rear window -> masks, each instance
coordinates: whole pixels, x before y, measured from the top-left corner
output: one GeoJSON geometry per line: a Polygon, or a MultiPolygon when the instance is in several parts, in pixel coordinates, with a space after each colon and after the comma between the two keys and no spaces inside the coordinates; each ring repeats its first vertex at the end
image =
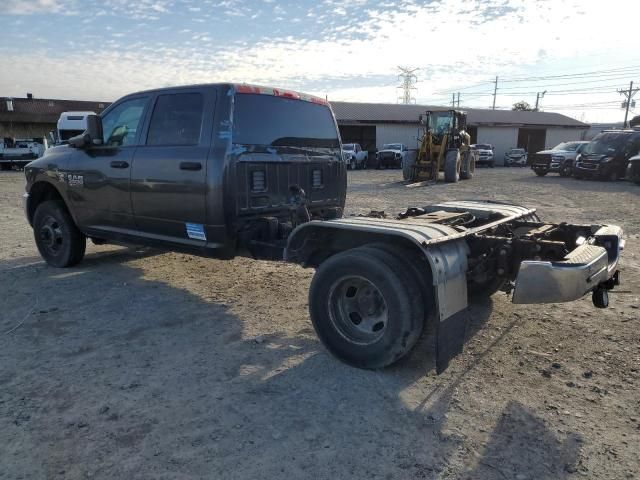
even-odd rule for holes
{"type": "Polygon", "coordinates": [[[237,144],[250,145],[307,147],[326,148],[339,148],[339,143],[336,127],[330,110],[327,106],[304,101],[267,95],[253,94],[240,94],[235,97],[233,120],[233,142],[237,144]]]}

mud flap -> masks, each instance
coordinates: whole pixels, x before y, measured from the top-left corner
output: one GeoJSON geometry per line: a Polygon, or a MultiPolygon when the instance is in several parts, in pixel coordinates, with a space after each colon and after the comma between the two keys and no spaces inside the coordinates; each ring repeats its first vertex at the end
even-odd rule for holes
{"type": "Polygon", "coordinates": [[[468,308],[465,308],[438,323],[436,335],[436,370],[437,374],[442,373],[448,366],[451,359],[462,352],[464,343],[469,316],[468,308]]]}

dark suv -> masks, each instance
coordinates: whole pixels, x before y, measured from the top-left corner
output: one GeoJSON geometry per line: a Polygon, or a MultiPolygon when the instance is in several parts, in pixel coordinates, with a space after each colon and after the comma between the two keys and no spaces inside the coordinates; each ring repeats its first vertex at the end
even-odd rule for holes
{"type": "Polygon", "coordinates": [[[591,178],[614,181],[626,177],[629,159],[640,152],[640,129],[626,129],[624,130],[607,130],[599,134],[584,148],[574,167],[573,174],[574,178],[591,178]]]}

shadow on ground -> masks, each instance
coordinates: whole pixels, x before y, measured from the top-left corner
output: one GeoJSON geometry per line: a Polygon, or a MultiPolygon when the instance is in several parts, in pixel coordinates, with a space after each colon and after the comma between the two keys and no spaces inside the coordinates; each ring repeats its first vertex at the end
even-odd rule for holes
{"type": "MultiPolygon", "coordinates": [[[[255,339],[243,335],[243,322],[227,306],[175,284],[145,278],[140,262],[145,256],[117,251],[90,257],[78,267],[63,271],[41,266],[11,270],[0,264],[3,283],[10,295],[4,296],[0,329],[0,411],[1,478],[327,478],[512,478],[524,471],[530,478],[563,479],[576,457],[577,440],[558,441],[539,418],[520,403],[508,403],[478,462],[465,460],[466,435],[449,431],[447,417],[456,390],[510,330],[517,320],[487,347],[466,370],[428,382],[424,376],[433,374],[431,340],[425,339],[410,357],[385,371],[364,371],[347,367],[326,354],[308,327],[302,326],[299,335],[274,334],[255,339]],[[420,401],[415,405],[405,395],[410,388],[420,401]]],[[[470,335],[474,335],[491,314],[491,301],[474,307],[470,335]]],[[[308,322],[305,311],[298,321],[308,322]]]]}

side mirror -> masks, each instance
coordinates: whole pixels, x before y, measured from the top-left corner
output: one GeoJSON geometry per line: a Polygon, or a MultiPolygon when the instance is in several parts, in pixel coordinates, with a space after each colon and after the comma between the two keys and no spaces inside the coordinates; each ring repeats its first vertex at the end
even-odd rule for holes
{"type": "Polygon", "coordinates": [[[101,118],[97,115],[91,114],[87,116],[87,129],[82,134],[69,138],[69,145],[74,148],[80,148],[78,149],[86,148],[92,145],[103,145],[103,132],[101,118]]]}

